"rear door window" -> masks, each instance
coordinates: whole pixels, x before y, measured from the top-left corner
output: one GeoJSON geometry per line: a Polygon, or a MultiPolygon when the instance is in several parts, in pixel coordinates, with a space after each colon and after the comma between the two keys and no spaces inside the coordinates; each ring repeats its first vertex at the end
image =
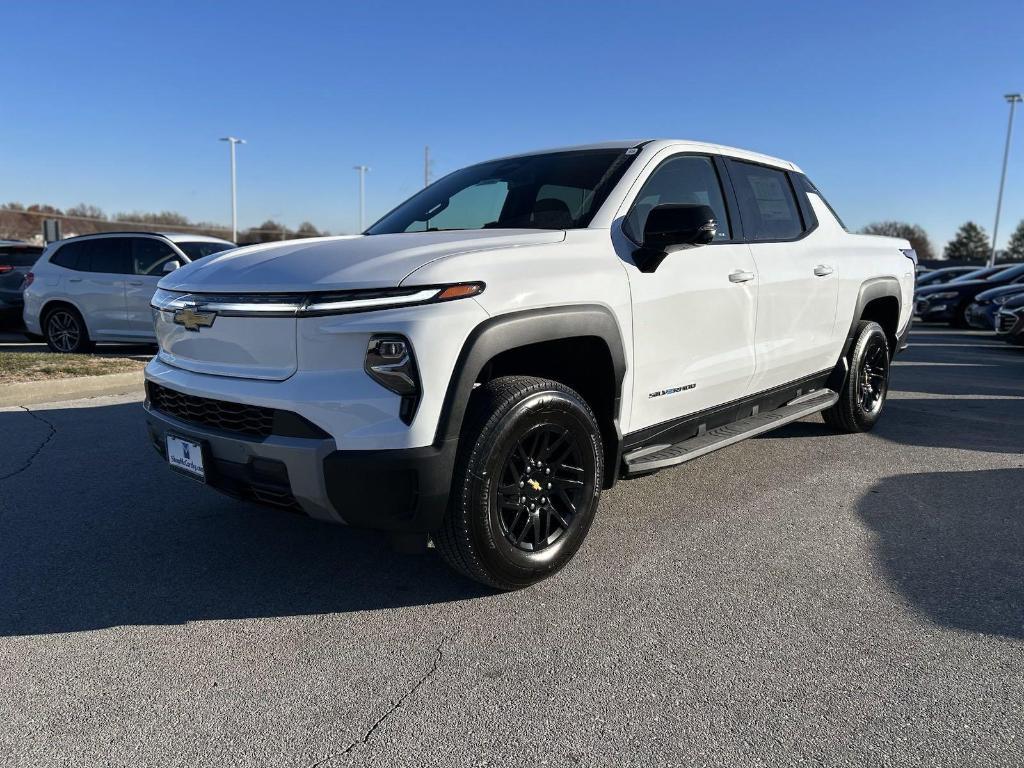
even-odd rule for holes
{"type": "Polygon", "coordinates": [[[82,244],[87,246],[87,251],[79,261],[78,269],[84,269],[91,272],[109,274],[131,274],[130,255],[130,242],[128,238],[117,237],[115,238],[103,238],[87,241],[82,244]]]}
{"type": "Polygon", "coordinates": [[[804,233],[805,227],[791,183],[785,171],[756,164],[739,161],[730,158],[727,162],[738,201],[747,239],[753,242],[775,241],[796,239],[804,233]]]}

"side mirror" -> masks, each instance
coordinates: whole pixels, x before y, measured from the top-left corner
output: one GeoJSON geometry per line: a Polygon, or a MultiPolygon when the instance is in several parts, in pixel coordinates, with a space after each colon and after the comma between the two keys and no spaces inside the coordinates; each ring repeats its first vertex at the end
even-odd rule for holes
{"type": "Polygon", "coordinates": [[[671,204],[663,204],[655,207],[649,212],[645,225],[643,237],[643,248],[654,250],[663,250],[674,245],[703,245],[712,242],[717,233],[717,221],[713,210],[707,205],[671,204]]]}
{"type": "Polygon", "coordinates": [[[181,264],[178,260],[171,260],[166,262],[165,262],[162,268],[162,272],[166,274],[174,271],[180,268],[181,264]]]}

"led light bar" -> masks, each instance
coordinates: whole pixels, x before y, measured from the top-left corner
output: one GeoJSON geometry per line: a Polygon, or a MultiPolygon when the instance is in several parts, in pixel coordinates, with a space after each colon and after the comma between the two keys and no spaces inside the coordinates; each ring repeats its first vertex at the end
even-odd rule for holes
{"type": "Polygon", "coordinates": [[[150,304],[155,310],[170,312],[187,308],[218,313],[225,316],[321,316],[411,306],[455,300],[479,295],[484,289],[484,283],[473,282],[431,286],[356,290],[334,293],[312,294],[214,294],[179,293],[158,288],[150,304]]]}

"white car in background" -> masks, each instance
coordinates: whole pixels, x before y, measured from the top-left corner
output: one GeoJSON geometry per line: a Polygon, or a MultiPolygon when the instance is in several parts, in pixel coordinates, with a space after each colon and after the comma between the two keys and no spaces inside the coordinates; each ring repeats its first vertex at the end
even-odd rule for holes
{"type": "Polygon", "coordinates": [[[150,304],[160,278],[179,267],[212,254],[235,248],[232,242],[206,236],[171,233],[120,232],[88,235],[61,240],[48,246],[25,279],[23,318],[28,332],[43,337],[52,351],[65,353],[88,352],[96,342],[150,343],[156,341],[150,304]]]}

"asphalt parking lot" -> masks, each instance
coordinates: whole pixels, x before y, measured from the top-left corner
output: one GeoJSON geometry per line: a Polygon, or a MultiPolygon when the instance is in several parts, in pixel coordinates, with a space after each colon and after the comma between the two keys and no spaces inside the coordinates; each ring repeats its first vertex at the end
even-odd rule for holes
{"type": "Polygon", "coordinates": [[[145,441],[138,398],[120,397],[0,412],[0,763],[18,765],[251,765],[272,766],[567,765],[823,765],[1020,766],[1024,753],[1024,352],[983,334],[922,327],[894,369],[892,395],[878,429],[867,436],[833,436],[816,417],[657,475],[619,484],[603,501],[596,524],[578,557],[556,579],[516,594],[494,594],[449,574],[435,553],[396,556],[373,534],[337,528],[226,499],[168,471],[145,441]]]}

